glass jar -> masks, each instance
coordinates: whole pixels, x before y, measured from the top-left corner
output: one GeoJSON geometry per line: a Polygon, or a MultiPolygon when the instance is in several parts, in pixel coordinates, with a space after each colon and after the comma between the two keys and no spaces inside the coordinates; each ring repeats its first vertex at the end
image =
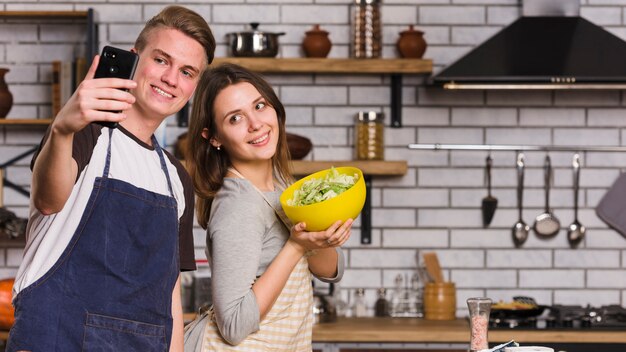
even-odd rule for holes
{"type": "Polygon", "coordinates": [[[356,117],[355,128],[355,152],[357,160],[384,160],[384,114],[371,111],[369,112],[359,112],[356,117]]]}
{"type": "Polygon", "coordinates": [[[355,293],[355,300],[353,305],[352,308],[353,314],[352,312],[353,317],[366,317],[367,315],[367,306],[365,300],[365,290],[362,288],[358,288],[355,293]]]}
{"type": "Polygon", "coordinates": [[[467,303],[470,317],[470,352],[476,352],[484,349],[488,349],[488,325],[492,299],[481,297],[479,298],[471,298],[467,299],[467,303]]]}
{"type": "Polygon", "coordinates": [[[382,49],[381,15],[380,8],[380,0],[354,0],[353,11],[353,58],[377,58],[381,57],[382,49]]]}

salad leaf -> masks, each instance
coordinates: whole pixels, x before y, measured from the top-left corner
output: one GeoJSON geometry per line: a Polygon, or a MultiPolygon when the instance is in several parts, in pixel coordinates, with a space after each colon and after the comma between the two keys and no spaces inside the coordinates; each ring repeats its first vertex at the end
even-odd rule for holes
{"type": "Polygon", "coordinates": [[[341,174],[332,166],[330,170],[323,179],[312,178],[304,182],[299,189],[295,190],[292,198],[286,201],[289,206],[300,206],[309,205],[321,202],[325,200],[333,198],[344,192],[355,184],[358,179],[358,174],[351,175],[341,174]]]}

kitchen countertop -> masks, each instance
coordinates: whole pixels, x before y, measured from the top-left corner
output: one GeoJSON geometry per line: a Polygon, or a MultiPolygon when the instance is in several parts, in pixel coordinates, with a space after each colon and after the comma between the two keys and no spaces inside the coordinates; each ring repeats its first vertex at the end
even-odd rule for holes
{"type": "MultiPolygon", "coordinates": [[[[414,318],[339,318],[337,322],[313,325],[313,342],[337,342],[382,343],[386,342],[407,343],[422,343],[427,342],[436,343],[469,343],[469,327],[467,319],[458,319],[451,321],[432,321],[414,318]]],[[[532,342],[587,343],[626,343],[626,331],[588,330],[524,330],[512,329],[508,330],[489,330],[489,342],[500,343],[514,340],[520,343],[532,342]]],[[[6,340],[8,336],[8,331],[0,331],[0,340],[6,340]]],[[[186,314],[186,319],[193,320],[193,314],[186,314]]]]}
{"type": "MultiPolygon", "coordinates": [[[[432,321],[414,318],[339,318],[337,322],[317,324],[313,326],[313,342],[396,342],[411,343],[430,342],[453,343],[469,343],[469,325],[467,319],[458,319],[451,321],[432,321]]],[[[527,330],[510,329],[506,330],[489,330],[489,342],[500,343],[514,340],[520,343],[531,342],[594,343],[626,343],[626,331],[588,330],[527,330]]]]}

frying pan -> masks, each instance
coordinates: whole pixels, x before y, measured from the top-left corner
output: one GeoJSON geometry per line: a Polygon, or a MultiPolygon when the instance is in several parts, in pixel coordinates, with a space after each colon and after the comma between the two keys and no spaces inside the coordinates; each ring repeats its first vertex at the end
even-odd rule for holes
{"type": "Polygon", "coordinates": [[[540,315],[546,310],[547,306],[538,305],[534,308],[524,309],[503,309],[491,308],[490,316],[495,318],[506,319],[522,318],[535,317],[540,315]]]}

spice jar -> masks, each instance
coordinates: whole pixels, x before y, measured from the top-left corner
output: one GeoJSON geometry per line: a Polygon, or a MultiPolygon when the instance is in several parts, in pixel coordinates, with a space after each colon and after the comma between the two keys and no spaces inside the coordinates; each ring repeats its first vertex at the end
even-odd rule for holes
{"type": "Polygon", "coordinates": [[[378,293],[378,298],[376,302],[375,303],[375,316],[378,317],[385,317],[390,316],[389,302],[386,298],[386,289],[384,288],[379,288],[378,293]]]}
{"type": "Polygon", "coordinates": [[[384,160],[384,114],[371,111],[369,112],[360,112],[356,115],[355,130],[355,149],[356,159],[361,160],[384,160]]]}
{"type": "Polygon", "coordinates": [[[492,302],[490,298],[471,298],[467,299],[467,303],[469,311],[470,317],[470,352],[476,352],[484,349],[488,349],[488,328],[489,316],[492,302]]]}
{"type": "Polygon", "coordinates": [[[353,11],[353,57],[358,58],[377,58],[381,57],[382,49],[381,15],[380,8],[380,0],[354,0],[353,11]]]}

